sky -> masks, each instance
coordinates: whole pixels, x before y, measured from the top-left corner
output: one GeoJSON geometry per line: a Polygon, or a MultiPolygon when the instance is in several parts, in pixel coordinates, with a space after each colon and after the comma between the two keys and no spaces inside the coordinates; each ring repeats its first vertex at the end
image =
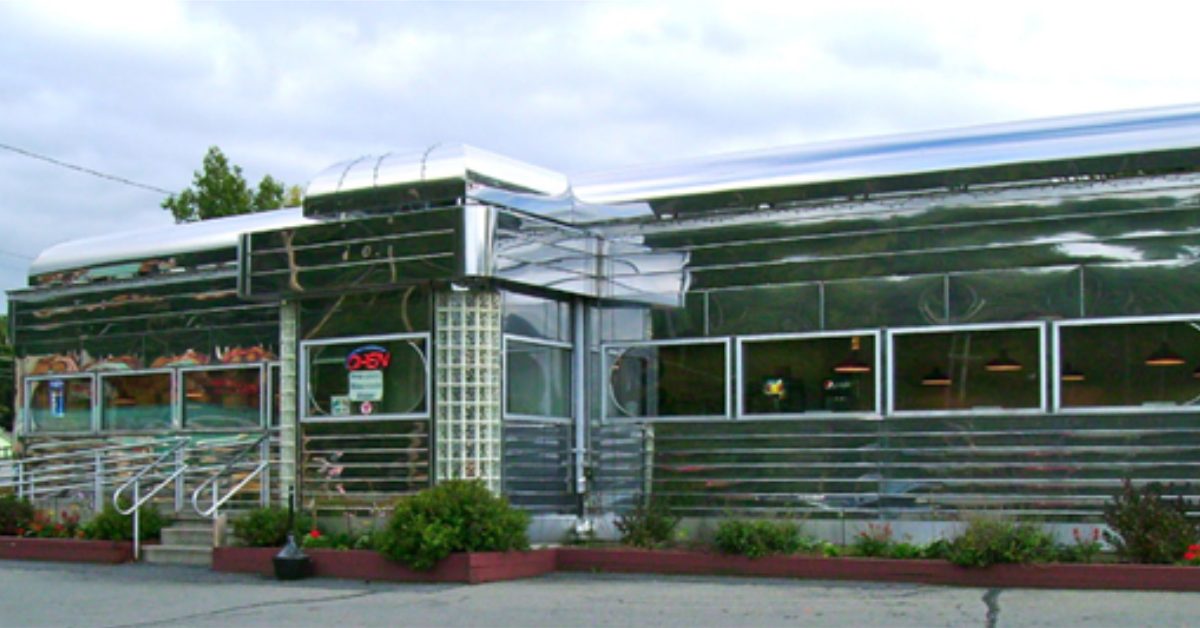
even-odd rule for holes
{"type": "MultiPolygon", "coordinates": [[[[1063,115],[1200,102],[1200,70],[1194,43],[1200,3],[1176,2],[827,2],[336,3],[0,2],[0,144],[166,190],[185,189],[208,147],[219,146],[253,184],[265,174],[302,186],[322,169],[344,159],[396,150],[420,150],[438,142],[463,142],[570,175],[742,150],[1063,115]]],[[[38,253],[57,242],[171,223],[161,193],[96,177],[0,148],[0,291],[24,287],[29,264],[38,253]]]]}

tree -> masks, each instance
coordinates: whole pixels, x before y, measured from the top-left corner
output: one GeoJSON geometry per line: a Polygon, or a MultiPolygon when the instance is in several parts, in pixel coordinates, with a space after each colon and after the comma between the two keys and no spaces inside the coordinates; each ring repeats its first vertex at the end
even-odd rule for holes
{"type": "Polygon", "coordinates": [[[243,176],[241,167],[232,164],[217,146],[209,148],[203,160],[202,169],[194,173],[192,185],[178,194],[169,196],[162,204],[163,208],[169,210],[177,222],[186,222],[258,212],[283,207],[285,200],[292,200],[291,192],[284,183],[268,175],[263,177],[256,189],[250,188],[243,176]]]}

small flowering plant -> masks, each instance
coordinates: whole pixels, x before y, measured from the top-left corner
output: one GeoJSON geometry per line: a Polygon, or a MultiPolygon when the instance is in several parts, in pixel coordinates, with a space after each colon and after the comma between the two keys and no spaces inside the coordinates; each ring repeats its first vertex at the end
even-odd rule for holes
{"type": "Polygon", "coordinates": [[[1196,566],[1200,566],[1200,544],[1191,544],[1189,546],[1184,554],[1183,559],[1184,564],[1196,566]]]}
{"type": "Polygon", "coordinates": [[[1102,550],[1101,533],[1100,528],[1092,528],[1090,533],[1084,533],[1078,528],[1073,528],[1072,532],[1073,540],[1073,545],[1068,547],[1066,553],[1070,554],[1068,562],[1092,563],[1102,550]]]}

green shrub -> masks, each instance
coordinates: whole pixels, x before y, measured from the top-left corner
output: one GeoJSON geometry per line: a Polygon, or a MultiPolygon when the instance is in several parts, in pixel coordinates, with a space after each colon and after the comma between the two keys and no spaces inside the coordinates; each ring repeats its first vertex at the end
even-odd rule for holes
{"type": "Polygon", "coordinates": [[[452,552],[489,551],[503,551],[527,549],[529,545],[526,529],[529,522],[528,514],[511,507],[505,499],[495,496],[481,482],[455,480],[443,483],[414,495],[400,499],[385,529],[377,535],[378,548],[385,556],[419,570],[428,570],[452,552]]]}
{"type": "Polygon", "coordinates": [[[851,546],[852,553],[859,556],[868,557],[889,557],[896,542],[893,537],[891,526],[887,523],[880,524],[868,523],[867,529],[856,534],[851,546]]]}
{"type": "Polygon", "coordinates": [[[652,500],[647,504],[639,504],[635,509],[619,516],[614,525],[621,534],[621,542],[631,546],[650,549],[665,546],[673,540],[674,532],[679,522],[679,518],[671,514],[669,507],[661,501],[652,500]]]}
{"type": "Polygon", "coordinates": [[[754,520],[726,520],[719,524],[714,537],[714,544],[721,552],[756,558],[774,554],[792,554],[813,545],[805,540],[798,524],[788,521],[754,520]]]}
{"type": "Polygon", "coordinates": [[[12,495],[0,496],[0,535],[23,535],[34,515],[34,508],[28,501],[12,495]]]}
{"type": "Polygon", "coordinates": [[[1165,488],[1160,483],[1150,483],[1139,489],[1126,478],[1121,490],[1104,509],[1104,521],[1111,530],[1104,533],[1105,540],[1113,546],[1121,558],[1140,563],[1171,563],[1180,560],[1190,545],[1200,540],[1197,524],[1187,516],[1186,505],[1182,497],[1171,499],[1164,497],[1165,488]]]}
{"type": "MultiPolygon", "coordinates": [[[[253,547],[281,547],[286,543],[288,532],[288,509],[277,506],[269,506],[248,511],[230,521],[230,526],[234,535],[243,545],[253,547]]],[[[303,536],[313,529],[310,517],[296,512],[292,529],[298,542],[303,542],[303,536]]]]}
{"type": "Polygon", "coordinates": [[[952,545],[951,542],[943,538],[939,538],[920,548],[920,553],[919,558],[929,559],[948,560],[952,545]]]}
{"type": "MultiPolygon", "coordinates": [[[[128,541],[133,539],[133,515],[121,514],[112,503],[107,503],[102,511],[81,527],[85,536],[90,539],[120,541],[128,541]]],[[[158,538],[166,520],[158,510],[150,504],[145,504],[138,509],[139,517],[139,541],[158,538]]],[[[126,502],[122,504],[122,509],[128,509],[130,504],[126,502]]]]}
{"type": "Polygon", "coordinates": [[[1016,524],[1010,521],[999,519],[978,517],[970,519],[964,532],[950,542],[946,558],[954,564],[965,567],[985,567],[993,564],[1042,562],[1053,560],[1056,555],[1056,546],[1051,535],[1036,524],[1026,523],[1016,524]]]}

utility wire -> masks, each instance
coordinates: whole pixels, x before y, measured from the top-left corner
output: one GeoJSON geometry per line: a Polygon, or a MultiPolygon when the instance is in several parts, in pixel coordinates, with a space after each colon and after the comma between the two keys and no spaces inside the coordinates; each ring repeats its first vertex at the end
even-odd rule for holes
{"type": "Polygon", "coordinates": [[[66,162],[6,144],[0,143],[0,148],[34,159],[50,163],[62,167],[123,184],[151,191],[169,196],[174,193],[159,187],[141,183],[124,178],[66,162]]]}

